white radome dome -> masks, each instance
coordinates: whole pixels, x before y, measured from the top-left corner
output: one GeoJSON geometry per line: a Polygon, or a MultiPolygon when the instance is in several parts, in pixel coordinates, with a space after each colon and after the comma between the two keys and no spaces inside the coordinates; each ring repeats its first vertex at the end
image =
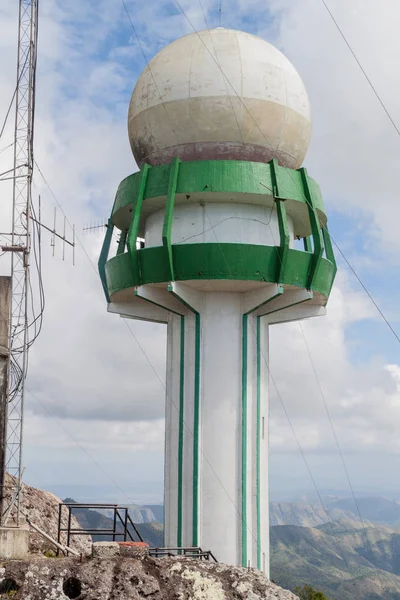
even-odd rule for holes
{"type": "Polygon", "coordinates": [[[305,87],[295,68],[281,52],[264,40],[248,33],[220,28],[187,35],[166,46],[154,57],[138,79],[130,102],[128,120],[129,138],[134,156],[138,164],[148,163],[154,165],[169,163],[176,155],[185,161],[229,159],[267,162],[273,158],[277,159],[280,165],[296,169],[302,165],[309,143],[311,122],[309,101],[305,87]]]}

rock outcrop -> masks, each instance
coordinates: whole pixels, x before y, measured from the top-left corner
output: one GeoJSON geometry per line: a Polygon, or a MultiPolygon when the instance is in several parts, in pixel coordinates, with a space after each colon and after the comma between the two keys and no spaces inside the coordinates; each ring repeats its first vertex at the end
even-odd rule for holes
{"type": "MultiPolygon", "coordinates": [[[[58,522],[59,506],[62,501],[52,494],[26,485],[22,487],[22,496],[21,511],[36,525],[53,538],[57,540],[58,528],[58,522]]],[[[35,554],[47,552],[53,552],[57,549],[51,543],[32,530],[30,536],[30,552],[35,554]]],[[[91,553],[91,538],[87,536],[72,536],[71,541],[71,547],[85,555],[91,553]]],[[[11,476],[7,474],[6,485],[6,493],[8,500],[10,500],[15,486],[15,479],[11,476]]],[[[68,521],[67,509],[64,509],[62,516],[62,527],[66,529],[68,521]]],[[[78,521],[73,516],[72,521],[72,526],[75,530],[80,528],[78,521]]],[[[62,543],[66,544],[66,534],[62,535],[62,543]]]]}
{"type": "Polygon", "coordinates": [[[13,595],[14,600],[64,600],[70,598],[89,600],[142,600],[146,598],[153,600],[298,600],[296,596],[268,581],[266,577],[258,571],[195,560],[174,558],[153,559],[148,556],[142,560],[120,556],[110,559],[100,559],[86,558],[81,561],[75,558],[50,559],[42,558],[34,558],[24,561],[10,561],[0,569],[0,593],[13,595]]]}
{"type": "MultiPolygon", "coordinates": [[[[296,596],[272,583],[259,571],[180,557],[154,559],[145,554],[140,558],[123,554],[109,558],[94,558],[90,555],[92,546],[90,538],[83,536],[72,537],[71,546],[81,553],[81,558],[71,557],[53,558],[42,556],[45,551],[54,550],[52,544],[33,531],[30,537],[30,555],[24,560],[0,560],[0,597],[12,597],[16,600],[65,600],[69,598],[81,600],[141,600],[146,597],[152,600],[298,600],[296,596]]],[[[57,537],[60,500],[52,494],[24,485],[21,510],[34,523],[53,538],[57,537]]],[[[8,476],[7,483],[7,496],[11,498],[15,480],[8,476]]],[[[67,510],[62,519],[63,527],[67,526],[67,510]]],[[[72,528],[79,528],[78,522],[73,517],[72,528]]]]}

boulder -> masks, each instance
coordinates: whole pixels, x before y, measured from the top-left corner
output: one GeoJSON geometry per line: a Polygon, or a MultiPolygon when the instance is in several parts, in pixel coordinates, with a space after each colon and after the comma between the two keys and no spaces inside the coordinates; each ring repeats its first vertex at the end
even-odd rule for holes
{"type": "MultiPolygon", "coordinates": [[[[27,515],[30,520],[57,541],[59,507],[61,500],[52,494],[29,486],[24,484],[22,490],[22,498],[21,509],[22,513],[27,515]]],[[[46,552],[56,552],[55,546],[38,534],[31,530],[29,540],[29,553],[42,554],[46,552]]],[[[71,537],[71,547],[84,555],[90,555],[92,546],[90,536],[79,536],[71,537]]],[[[7,474],[6,483],[6,495],[8,500],[10,500],[15,486],[15,478],[7,474]]],[[[64,508],[62,516],[62,528],[67,527],[68,521],[68,512],[64,508]]],[[[77,529],[80,527],[78,522],[73,516],[72,521],[72,528],[77,529]]],[[[62,534],[62,543],[66,545],[66,534],[62,534]]]]}

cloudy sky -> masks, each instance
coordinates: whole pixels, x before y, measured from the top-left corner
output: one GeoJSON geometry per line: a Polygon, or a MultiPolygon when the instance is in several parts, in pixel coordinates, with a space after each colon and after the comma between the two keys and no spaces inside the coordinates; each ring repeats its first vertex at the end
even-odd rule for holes
{"type": "MultiPolygon", "coordinates": [[[[43,273],[46,295],[46,309],[43,330],[31,353],[27,387],[24,459],[26,482],[81,499],[150,502],[162,501],[164,387],[166,332],[162,326],[130,321],[130,331],[124,321],[107,313],[96,266],[103,233],[84,233],[83,227],[108,218],[119,180],[137,169],[129,147],[126,124],[127,109],[133,86],[146,61],[166,44],[193,29],[174,0],[156,0],[150,3],[125,0],[141,42],[140,48],[120,0],[57,1],[41,0],[35,151],[37,163],[71,223],[75,223],[79,239],[74,268],[70,251],[63,262],[60,244],[53,259],[49,236],[43,235],[43,273]]],[[[277,45],[297,67],[308,89],[313,113],[313,135],[305,165],[321,186],[330,221],[330,232],[396,330],[400,331],[398,312],[400,284],[398,222],[400,215],[398,172],[400,138],[337,30],[321,0],[235,0],[223,3],[222,25],[252,32],[277,45]]],[[[339,257],[339,270],[326,318],[304,323],[303,328],[353,485],[359,491],[400,495],[400,486],[396,477],[400,464],[400,346],[352,274],[339,257]]],[[[271,394],[271,486],[275,494],[300,493],[313,487],[281,405],[283,400],[318,487],[348,490],[348,484],[299,323],[272,328],[270,367],[274,382],[271,394]]],[[[400,129],[400,72],[398,68],[400,8],[395,0],[326,0],[390,114],[400,129]]],[[[17,3],[0,0],[0,119],[4,115],[15,86],[17,3]]],[[[55,199],[36,170],[34,195],[41,194],[43,219],[52,224],[55,199]]],[[[181,5],[197,31],[206,28],[199,0],[184,0],[181,5]]],[[[0,142],[0,170],[11,168],[12,120],[0,142]]],[[[9,226],[10,187],[2,182],[2,232],[9,226]]],[[[218,26],[218,1],[202,0],[208,26],[218,26]]]]}

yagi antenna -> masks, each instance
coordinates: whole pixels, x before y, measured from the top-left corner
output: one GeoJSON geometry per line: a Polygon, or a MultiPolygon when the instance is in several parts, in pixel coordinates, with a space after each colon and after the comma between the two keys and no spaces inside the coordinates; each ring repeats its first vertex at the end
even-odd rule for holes
{"type": "Polygon", "coordinates": [[[39,219],[34,218],[30,213],[30,219],[34,222],[40,227],[50,232],[51,234],[50,246],[53,248],[52,253],[53,257],[55,256],[56,240],[57,238],[61,240],[63,245],[62,259],[65,260],[65,246],[66,244],[72,247],[73,251],[73,265],[75,265],[75,227],[76,226],[72,225],[72,241],[69,239],[67,239],[66,230],[67,220],[65,214],[64,217],[63,234],[57,233],[57,207],[54,208],[54,213],[53,228],[48,227],[41,222],[41,200],[39,195],[39,219]]]}
{"type": "Polygon", "coordinates": [[[82,229],[83,232],[93,232],[99,229],[103,229],[107,227],[107,223],[104,219],[99,219],[96,223],[88,222],[90,223],[85,223],[82,229]]]}

